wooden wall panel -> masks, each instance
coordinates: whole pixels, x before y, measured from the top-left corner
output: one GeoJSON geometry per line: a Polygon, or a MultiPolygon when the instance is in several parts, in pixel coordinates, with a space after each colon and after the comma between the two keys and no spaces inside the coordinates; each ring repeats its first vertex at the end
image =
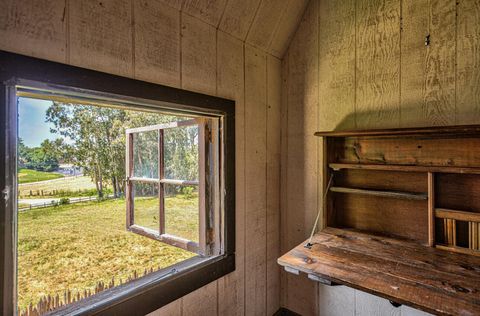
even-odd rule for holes
{"type": "Polygon", "coordinates": [[[277,57],[281,58],[284,54],[287,49],[292,37],[294,36],[295,32],[304,12],[308,2],[307,0],[287,0],[288,4],[283,12],[281,17],[278,23],[268,50],[271,54],[277,57]]]}
{"type": "Polygon", "coordinates": [[[403,25],[401,45],[401,126],[450,125],[455,125],[455,1],[414,1],[408,0],[403,2],[403,25]],[[424,42],[429,34],[429,45],[424,42]]]}
{"type": "Polygon", "coordinates": [[[217,27],[223,14],[227,0],[183,0],[183,4],[182,11],[203,21],[213,26],[217,27]]]}
{"type": "Polygon", "coordinates": [[[229,1],[227,2],[224,14],[219,26],[219,29],[225,32],[230,34],[238,39],[245,40],[245,39],[257,12],[261,0],[244,0],[242,1],[229,1]]]}
{"type": "MultiPolygon", "coordinates": [[[[312,135],[317,128],[318,119],[318,33],[318,7],[319,1],[310,1],[289,50],[288,59],[288,84],[287,89],[288,97],[288,120],[286,128],[287,145],[288,151],[282,149],[286,157],[287,168],[284,173],[287,179],[286,188],[286,213],[285,223],[289,223],[282,230],[287,248],[292,248],[305,239],[312,228],[317,212],[317,172],[318,162],[317,151],[318,139],[312,135]]],[[[315,313],[317,308],[316,297],[317,288],[315,283],[307,279],[288,274],[283,287],[284,291],[284,303],[287,308],[302,315],[311,315],[315,313]]]]}
{"type": "Polygon", "coordinates": [[[69,62],[74,65],[82,67],[94,69],[124,76],[131,76],[133,72],[132,23],[132,6],[130,1],[126,0],[108,0],[102,1],[87,0],[83,1],[69,1],[69,62]]]}
{"type": "Polygon", "coordinates": [[[457,71],[456,84],[457,88],[456,119],[456,124],[472,124],[480,122],[480,30],[480,2],[477,0],[463,0],[458,2],[457,10],[458,14],[457,21],[457,41],[456,45],[457,53],[456,57],[457,65],[457,71]]]}
{"type": "Polygon", "coordinates": [[[245,163],[246,199],[245,205],[246,209],[246,257],[245,267],[246,271],[245,280],[246,295],[245,300],[245,314],[250,315],[264,315],[266,311],[266,244],[267,238],[266,227],[266,147],[267,143],[266,136],[266,101],[267,96],[266,85],[266,55],[261,51],[246,45],[245,50],[245,149],[246,159],[245,163]]]}
{"type": "Polygon", "coordinates": [[[135,44],[135,78],[176,87],[180,87],[180,12],[161,3],[154,1],[140,0],[134,2],[134,32],[135,44]]]}
{"type": "Polygon", "coordinates": [[[400,61],[400,2],[396,0],[362,0],[356,2],[356,127],[361,128],[399,127],[400,114],[399,95],[400,89],[399,85],[400,61]]]}
{"type": "Polygon", "coordinates": [[[234,38],[226,33],[218,31],[218,46],[217,51],[218,55],[217,66],[217,84],[218,96],[224,97],[235,100],[236,154],[236,251],[237,258],[236,263],[236,271],[218,280],[219,293],[218,291],[219,315],[244,315],[245,271],[245,169],[245,136],[244,138],[245,118],[244,87],[244,49],[243,42],[234,38]]]}
{"type": "Polygon", "coordinates": [[[218,303],[217,288],[217,280],[195,291],[188,294],[182,298],[182,315],[187,316],[193,315],[200,316],[207,316],[218,315],[217,310],[218,303]]]}
{"type": "Polygon", "coordinates": [[[53,1],[49,0],[37,1],[21,0],[23,1],[0,1],[0,47],[5,50],[40,58],[61,62],[65,62],[66,58],[66,2],[63,0],[57,0],[53,1]]]}
{"type": "Polygon", "coordinates": [[[267,56],[267,111],[266,115],[267,125],[266,137],[267,135],[266,176],[267,185],[266,198],[267,207],[266,222],[266,230],[267,238],[266,249],[267,271],[267,284],[266,311],[267,315],[273,315],[280,307],[280,268],[276,261],[280,254],[280,149],[281,143],[279,130],[281,130],[280,120],[281,104],[281,62],[278,58],[271,56],[267,56]]]}
{"type": "Polygon", "coordinates": [[[330,0],[320,0],[319,17],[319,30],[326,30],[331,29],[335,32],[319,32],[319,116],[318,129],[323,130],[346,129],[351,129],[355,127],[355,118],[353,114],[355,107],[355,0],[340,1],[330,0]]]}
{"type": "Polygon", "coordinates": [[[182,62],[181,69],[182,73],[181,76],[182,88],[185,89],[214,95],[216,92],[216,33],[215,28],[211,26],[185,14],[182,14],[181,44],[182,46],[181,56],[182,62]]]}
{"type": "Polygon", "coordinates": [[[182,302],[181,300],[177,300],[173,302],[151,313],[147,314],[147,316],[181,316],[182,314],[182,302]]]}
{"type": "Polygon", "coordinates": [[[261,3],[251,27],[246,40],[248,43],[265,51],[268,51],[271,41],[272,41],[274,32],[279,25],[283,13],[286,9],[288,3],[287,1],[269,0],[263,0],[261,3]]]}

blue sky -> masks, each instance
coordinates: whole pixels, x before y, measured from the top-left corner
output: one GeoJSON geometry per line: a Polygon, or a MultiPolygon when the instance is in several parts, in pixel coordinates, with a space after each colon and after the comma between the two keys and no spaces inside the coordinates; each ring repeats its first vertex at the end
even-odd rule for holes
{"type": "Polygon", "coordinates": [[[50,133],[50,128],[54,127],[53,124],[45,122],[47,108],[52,104],[52,101],[32,99],[23,97],[19,97],[18,103],[19,119],[19,137],[23,140],[25,145],[31,147],[36,147],[40,145],[43,140],[48,139],[52,140],[58,138],[63,138],[59,135],[50,133]]]}

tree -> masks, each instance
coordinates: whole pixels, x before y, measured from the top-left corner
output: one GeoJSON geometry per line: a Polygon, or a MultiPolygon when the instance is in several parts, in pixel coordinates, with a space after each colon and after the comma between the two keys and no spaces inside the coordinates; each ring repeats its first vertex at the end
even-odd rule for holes
{"type": "Polygon", "coordinates": [[[32,169],[34,170],[50,172],[57,170],[59,166],[59,162],[56,150],[52,149],[55,147],[52,142],[46,140],[42,143],[40,147],[31,148],[25,145],[21,139],[19,139],[18,149],[19,157],[19,166],[22,168],[32,169]]]}

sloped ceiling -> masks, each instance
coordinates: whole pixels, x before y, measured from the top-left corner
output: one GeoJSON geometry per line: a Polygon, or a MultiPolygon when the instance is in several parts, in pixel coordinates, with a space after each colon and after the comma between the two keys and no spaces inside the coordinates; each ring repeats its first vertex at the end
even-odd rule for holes
{"type": "Polygon", "coordinates": [[[282,58],[302,16],[308,0],[159,0],[162,2],[181,11],[186,14],[193,16],[245,42],[277,57],[282,58]]]}

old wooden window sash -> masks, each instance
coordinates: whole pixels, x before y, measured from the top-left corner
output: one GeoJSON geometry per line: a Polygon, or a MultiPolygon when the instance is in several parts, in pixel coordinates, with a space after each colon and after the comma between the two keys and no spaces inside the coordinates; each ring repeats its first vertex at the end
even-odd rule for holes
{"type": "Polygon", "coordinates": [[[219,174],[217,169],[218,161],[215,157],[218,150],[218,143],[215,136],[218,131],[218,122],[213,119],[203,118],[194,119],[129,129],[126,130],[127,145],[126,150],[126,172],[127,176],[126,183],[126,221],[127,229],[135,233],[205,256],[216,254],[219,250],[220,240],[217,239],[219,235],[215,228],[216,219],[219,215],[215,206],[219,203],[210,193],[214,192],[219,174]],[[165,228],[166,224],[165,205],[165,184],[184,186],[197,186],[199,195],[199,241],[197,242],[167,233],[165,228]],[[196,126],[198,130],[198,180],[172,179],[165,178],[165,130],[196,126]],[[158,211],[159,224],[158,231],[135,223],[135,194],[134,183],[157,184],[159,202],[158,211]],[[134,153],[135,139],[140,133],[157,132],[158,166],[158,176],[154,178],[140,177],[135,175],[134,153]]]}

